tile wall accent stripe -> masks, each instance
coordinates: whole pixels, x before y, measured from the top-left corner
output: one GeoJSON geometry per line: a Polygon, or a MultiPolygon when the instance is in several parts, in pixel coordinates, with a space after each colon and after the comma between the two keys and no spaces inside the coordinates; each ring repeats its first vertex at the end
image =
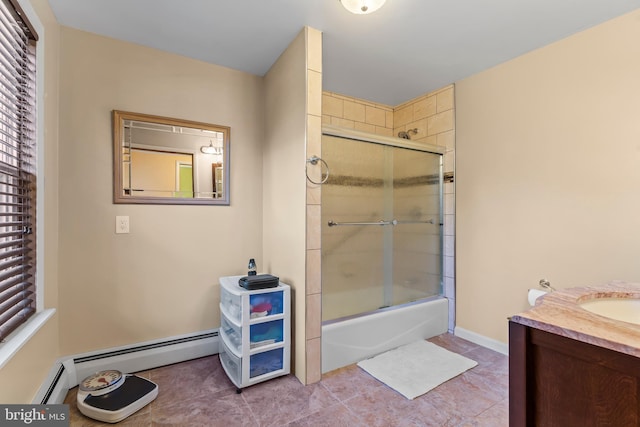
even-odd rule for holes
{"type": "MultiPolygon", "coordinates": [[[[323,185],[347,186],[356,187],[381,187],[385,184],[385,179],[371,178],[367,178],[344,175],[330,175],[328,181],[323,185]]],[[[426,175],[402,178],[394,180],[393,183],[394,188],[403,188],[424,185],[437,185],[439,182],[439,176],[434,174],[430,175],[426,175]]]]}
{"type": "Polygon", "coordinates": [[[426,185],[439,185],[440,181],[439,175],[435,174],[427,175],[402,178],[394,180],[394,188],[402,188],[419,186],[426,185]]]}

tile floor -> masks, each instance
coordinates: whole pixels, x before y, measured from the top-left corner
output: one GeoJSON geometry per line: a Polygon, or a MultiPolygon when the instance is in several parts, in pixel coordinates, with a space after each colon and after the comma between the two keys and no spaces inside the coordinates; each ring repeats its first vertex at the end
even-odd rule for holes
{"type": "MultiPolygon", "coordinates": [[[[216,355],[138,373],[159,385],[159,395],[155,400],[140,411],[117,424],[121,426],[286,426],[290,427],[307,426],[317,427],[426,426],[448,427],[477,426],[497,427],[508,426],[508,357],[449,334],[444,334],[428,340],[436,344],[477,361],[477,366],[411,401],[378,381],[354,364],[323,375],[319,383],[304,387],[293,375],[280,377],[245,389],[239,394],[224,372],[216,355]]],[[[65,403],[70,404],[71,426],[88,426],[111,425],[92,420],[79,413],[75,405],[77,387],[69,391],[65,403]]]]}

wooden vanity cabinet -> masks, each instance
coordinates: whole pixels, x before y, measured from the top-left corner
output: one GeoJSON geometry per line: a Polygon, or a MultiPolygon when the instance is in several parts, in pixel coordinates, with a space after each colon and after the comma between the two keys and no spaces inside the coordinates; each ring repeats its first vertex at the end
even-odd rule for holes
{"type": "Polygon", "coordinates": [[[640,426],[640,360],[636,357],[541,330],[510,321],[509,328],[509,427],[591,427],[600,426],[623,427],[640,426]]]}

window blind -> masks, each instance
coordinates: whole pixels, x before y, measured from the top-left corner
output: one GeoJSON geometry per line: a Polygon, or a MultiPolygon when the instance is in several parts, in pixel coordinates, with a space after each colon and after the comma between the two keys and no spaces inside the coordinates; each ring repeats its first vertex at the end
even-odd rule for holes
{"type": "Polygon", "coordinates": [[[35,45],[37,38],[18,6],[9,0],[0,0],[0,341],[5,339],[9,334],[36,312],[35,266],[36,242],[35,236],[36,164],[35,113],[36,86],[35,45]]]}

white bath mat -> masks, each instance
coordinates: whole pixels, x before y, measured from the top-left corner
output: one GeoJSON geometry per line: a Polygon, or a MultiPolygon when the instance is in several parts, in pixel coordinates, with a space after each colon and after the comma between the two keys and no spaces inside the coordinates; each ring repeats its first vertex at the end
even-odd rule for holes
{"type": "Polygon", "coordinates": [[[413,399],[425,393],[439,385],[477,365],[477,362],[447,350],[427,341],[421,340],[394,349],[356,364],[373,376],[409,399],[413,399]]]}

